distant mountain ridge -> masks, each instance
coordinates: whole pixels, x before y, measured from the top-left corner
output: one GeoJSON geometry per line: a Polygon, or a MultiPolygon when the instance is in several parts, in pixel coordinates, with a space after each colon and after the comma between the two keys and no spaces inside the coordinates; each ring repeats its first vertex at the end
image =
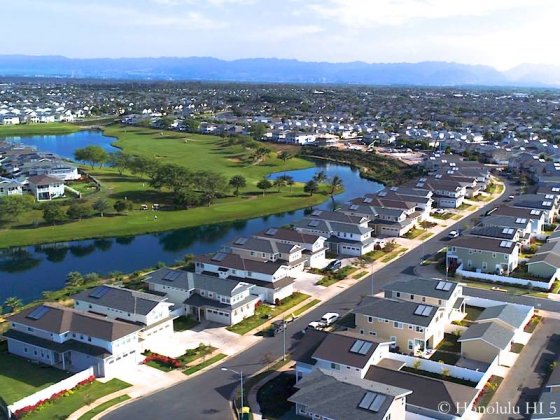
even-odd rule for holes
{"type": "Polygon", "coordinates": [[[521,65],[507,72],[501,72],[489,66],[430,61],[415,63],[378,63],[370,64],[363,62],[333,63],[321,62],[307,62],[289,59],[262,58],[227,61],[215,58],[203,57],[118,58],[114,59],[106,58],[78,59],[54,56],[0,55],[0,76],[35,76],[115,79],[160,80],[236,81],[241,82],[362,84],[377,85],[455,86],[464,85],[499,86],[525,86],[542,87],[547,86],[560,87],[560,67],[548,66],[521,65]]]}

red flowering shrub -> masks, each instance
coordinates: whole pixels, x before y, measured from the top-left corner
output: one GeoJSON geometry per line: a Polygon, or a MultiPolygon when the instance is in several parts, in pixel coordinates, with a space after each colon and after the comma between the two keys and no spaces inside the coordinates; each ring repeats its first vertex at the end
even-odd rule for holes
{"type": "Polygon", "coordinates": [[[162,364],[166,365],[172,368],[180,368],[182,363],[178,360],[171,357],[170,357],[155,353],[149,353],[145,358],[143,362],[145,364],[151,361],[155,361],[162,364]]]}
{"type": "Polygon", "coordinates": [[[87,378],[83,380],[78,383],[74,387],[70,389],[62,390],[53,394],[48,398],[41,400],[37,401],[35,404],[24,407],[14,412],[13,414],[16,419],[18,419],[36,410],[45,404],[50,403],[62,397],[67,395],[71,390],[75,390],[95,381],[96,377],[92,375],[87,378]]]}

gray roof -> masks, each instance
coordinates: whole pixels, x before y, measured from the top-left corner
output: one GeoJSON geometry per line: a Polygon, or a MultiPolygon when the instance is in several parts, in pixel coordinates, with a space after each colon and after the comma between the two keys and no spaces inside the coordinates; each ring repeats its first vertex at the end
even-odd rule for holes
{"type": "Polygon", "coordinates": [[[560,392],[543,392],[539,400],[540,405],[536,407],[542,407],[542,411],[538,409],[533,415],[532,413],[531,419],[552,420],[556,420],[559,418],[560,414],[558,414],[558,407],[560,407],[560,392]]]}
{"type": "Polygon", "coordinates": [[[108,285],[102,285],[79,293],[73,296],[73,299],[123,311],[143,315],[147,315],[161,302],[166,299],[156,295],[108,285]]]}
{"type": "Polygon", "coordinates": [[[10,322],[16,322],[34,328],[60,334],[67,332],[72,332],[102,339],[111,342],[140,330],[141,326],[119,321],[109,319],[103,316],[78,311],[64,307],[51,304],[45,304],[27,308],[9,318],[10,322]],[[37,319],[33,318],[33,313],[40,307],[45,308],[43,314],[37,319]]]}
{"type": "Polygon", "coordinates": [[[469,233],[470,235],[488,237],[511,240],[515,238],[519,231],[516,227],[512,228],[513,227],[498,226],[492,225],[488,225],[483,227],[476,227],[472,229],[469,233]]]}
{"type": "Polygon", "coordinates": [[[560,230],[558,229],[555,230],[555,231],[551,233],[547,239],[547,241],[557,240],[560,239],[560,230]]]}
{"type": "Polygon", "coordinates": [[[311,358],[319,359],[359,368],[364,368],[377,348],[379,343],[361,335],[349,333],[329,333],[313,354],[311,358]],[[362,354],[351,350],[358,340],[367,343],[367,350],[362,354]]]}
{"type": "Polygon", "coordinates": [[[459,408],[469,405],[477,395],[479,390],[468,386],[418,375],[385,368],[373,365],[368,370],[364,379],[411,390],[413,393],[407,396],[407,405],[418,407],[437,412],[441,402],[447,402],[451,409],[450,414],[459,414],[456,409],[459,402],[459,408]]]}
{"type": "Polygon", "coordinates": [[[223,258],[217,259],[219,253],[211,256],[204,255],[195,257],[195,262],[197,262],[226,268],[242,270],[260,273],[269,274],[271,275],[277,272],[284,264],[277,263],[265,260],[260,260],[246,259],[236,254],[228,254],[222,253],[223,258]]]}
{"type": "Polygon", "coordinates": [[[259,237],[270,238],[276,240],[289,241],[287,242],[306,244],[313,244],[321,237],[320,235],[303,233],[298,231],[294,229],[280,228],[269,228],[258,233],[254,236],[259,237]]]}
{"type": "Polygon", "coordinates": [[[481,223],[485,226],[490,226],[507,227],[517,229],[525,229],[531,223],[531,219],[524,217],[520,217],[501,215],[496,215],[495,214],[482,218],[481,223]]]}
{"type": "Polygon", "coordinates": [[[530,208],[547,210],[553,208],[555,203],[555,199],[546,199],[543,195],[535,194],[523,194],[525,195],[518,196],[514,199],[513,204],[516,207],[530,208]]]}
{"type": "Polygon", "coordinates": [[[259,300],[258,296],[249,295],[244,299],[233,304],[222,303],[222,302],[205,297],[195,293],[188,298],[182,303],[196,307],[207,307],[226,310],[231,311],[248,303],[259,300]]]}
{"type": "Polygon", "coordinates": [[[148,274],[145,280],[148,283],[160,284],[165,285],[171,285],[176,288],[186,290],[192,289],[192,287],[189,283],[188,276],[186,271],[164,267],[154,271],[148,274]]]}
{"type": "Polygon", "coordinates": [[[419,326],[428,327],[438,311],[438,307],[432,306],[432,310],[430,311],[429,315],[425,316],[414,314],[420,305],[429,306],[418,302],[404,301],[367,296],[356,308],[355,311],[358,314],[396,321],[419,326]]]}
{"type": "Polygon", "coordinates": [[[541,253],[537,254],[530,258],[527,264],[544,263],[556,268],[560,268],[560,255],[556,254],[552,252],[541,253]]]}
{"type": "Polygon", "coordinates": [[[514,336],[514,331],[502,326],[495,322],[484,322],[482,323],[476,323],[470,326],[461,336],[457,341],[460,342],[474,340],[482,340],[492,346],[501,350],[505,350],[509,345],[514,336]]]}
{"type": "Polygon", "coordinates": [[[557,366],[552,372],[547,382],[546,386],[552,387],[556,387],[560,386],[560,366],[557,366]]]}
{"type": "Polygon", "coordinates": [[[333,419],[343,419],[366,420],[383,419],[396,396],[405,395],[410,391],[403,389],[399,389],[385,385],[362,380],[358,381],[344,378],[340,375],[324,372],[320,370],[315,370],[303,378],[297,385],[298,391],[290,397],[289,401],[299,404],[304,405],[309,412],[333,419]],[[369,391],[381,395],[383,400],[377,412],[366,410],[358,407],[362,400],[369,391]]]}
{"type": "Polygon", "coordinates": [[[543,214],[541,210],[537,210],[533,213],[539,213],[537,214],[532,214],[532,209],[518,207],[514,207],[503,205],[498,207],[498,209],[492,214],[497,215],[511,216],[518,218],[518,217],[530,219],[540,219],[543,214]]]}
{"type": "Polygon", "coordinates": [[[394,291],[412,294],[415,295],[432,297],[438,299],[449,300],[449,299],[455,290],[458,284],[453,282],[443,282],[438,280],[434,280],[412,277],[409,279],[397,281],[389,284],[383,288],[386,291],[394,291]],[[444,290],[439,287],[443,283],[450,283],[448,290],[444,290]]]}
{"type": "Polygon", "coordinates": [[[522,327],[528,316],[531,311],[531,307],[512,304],[504,304],[502,305],[492,306],[484,309],[477,319],[477,322],[488,320],[498,319],[516,329],[522,327]]]}
{"type": "Polygon", "coordinates": [[[324,220],[316,219],[305,218],[293,224],[297,228],[330,233],[335,232],[343,232],[357,234],[361,235],[372,231],[372,229],[368,227],[369,228],[362,227],[357,224],[342,223],[324,220]],[[312,221],[312,220],[316,220],[316,223],[312,221]]]}
{"type": "Polygon", "coordinates": [[[536,254],[540,254],[551,253],[555,254],[560,255],[560,242],[552,241],[554,242],[548,242],[537,248],[536,254]]]}
{"type": "Polygon", "coordinates": [[[505,254],[511,255],[517,247],[517,243],[515,242],[483,237],[465,236],[452,240],[448,245],[468,249],[474,249],[505,254]],[[504,244],[504,242],[508,242],[510,244],[504,244]]]}
{"type": "Polygon", "coordinates": [[[297,245],[279,242],[268,238],[254,238],[240,237],[224,245],[224,248],[240,249],[250,251],[263,252],[271,254],[280,253],[285,253],[287,254],[301,250],[301,246],[297,245]]]}
{"type": "Polygon", "coordinates": [[[350,216],[340,212],[325,211],[319,210],[314,210],[308,217],[310,218],[324,220],[334,222],[349,224],[358,224],[363,223],[365,218],[361,216],[350,216]]]}

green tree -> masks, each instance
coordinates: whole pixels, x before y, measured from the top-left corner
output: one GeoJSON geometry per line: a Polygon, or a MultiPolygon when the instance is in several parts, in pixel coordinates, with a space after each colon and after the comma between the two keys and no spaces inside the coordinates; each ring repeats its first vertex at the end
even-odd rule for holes
{"type": "Polygon", "coordinates": [[[229,185],[234,188],[235,188],[235,195],[239,195],[239,189],[245,187],[247,183],[246,178],[240,175],[234,175],[229,181],[229,185]]]}
{"type": "Polygon", "coordinates": [[[8,297],[4,302],[4,307],[10,308],[10,311],[13,312],[15,311],[23,305],[23,303],[21,299],[17,297],[13,296],[12,297],[8,297]]]}
{"type": "Polygon", "coordinates": [[[316,173],[313,178],[316,182],[316,183],[321,184],[326,182],[327,180],[328,179],[325,171],[320,171],[316,173]]]}
{"type": "Polygon", "coordinates": [[[43,218],[47,224],[54,224],[62,222],[66,220],[66,215],[62,206],[58,203],[50,202],[43,205],[43,218]]]}
{"type": "Polygon", "coordinates": [[[191,171],[184,167],[176,164],[166,164],[158,167],[150,176],[150,186],[158,189],[167,188],[171,190],[175,193],[193,184],[193,175],[191,171]]]}
{"type": "Polygon", "coordinates": [[[292,157],[292,155],[288,152],[284,150],[285,151],[282,151],[277,154],[277,158],[282,160],[284,165],[284,171],[286,171],[286,166],[287,160],[291,159],[292,157]]]}
{"type": "Polygon", "coordinates": [[[254,163],[259,162],[266,159],[270,153],[271,151],[269,148],[260,146],[256,149],[252,156],[252,159],[254,163]]]}
{"type": "Polygon", "coordinates": [[[0,198],[0,219],[5,221],[16,222],[18,221],[22,214],[32,209],[36,205],[34,198],[30,195],[26,194],[24,195],[13,195],[7,196],[0,198]]]}
{"type": "Polygon", "coordinates": [[[120,175],[122,175],[124,170],[129,169],[130,163],[132,159],[129,155],[121,151],[116,151],[118,152],[111,153],[108,157],[107,161],[112,167],[116,168],[120,175]]]}
{"type": "Polygon", "coordinates": [[[265,194],[265,191],[271,188],[272,188],[272,184],[268,179],[264,178],[261,180],[256,184],[257,188],[258,188],[263,191],[263,198],[265,194]]]}
{"type": "Polygon", "coordinates": [[[185,124],[189,131],[194,132],[198,131],[200,125],[200,121],[194,118],[188,118],[185,120],[185,124]]]}
{"type": "Polygon", "coordinates": [[[69,272],[66,277],[66,283],[70,286],[77,286],[82,285],[84,281],[83,277],[81,273],[76,271],[72,271],[74,272],[69,272]]]}
{"type": "Polygon", "coordinates": [[[336,175],[330,180],[329,185],[329,194],[331,198],[332,201],[333,211],[335,210],[335,204],[334,197],[335,193],[343,188],[343,182],[342,178],[337,175],[336,175]]]}
{"type": "Polygon", "coordinates": [[[93,208],[88,203],[84,202],[74,201],[67,209],[66,214],[70,219],[79,220],[83,218],[91,216],[93,208]]]}
{"type": "Polygon", "coordinates": [[[273,185],[277,188],[277,192],[280,192],[281,187],[283,187],[286,185],[286,181],[281,177],[279,177],[273,181],[273,185]]]}
{"type": "Polygon", "coordinates": [[[121,213],[126,210],[127,206],[127,205],[124,201],[120,200],[119,200],[114,203],[113,208],[119,213],[121,213]]]}
{"type": "Polygon", "coordinates": [[[95,145],[90,145],[83,148],[76,149],[74,153],[75,160],[83,161],[89,163],[92,169],[94,168],[95,164],[101,165],[109,160],[109,155],[101,146],[95,145]]]}
{"type": "Polygon", "coordinates": [[[134,156],[129,158],[128,168],[134,175],[151,176],[158,168],[160,166],[157,161],[148,158],[143,156],[134,156]]]}
{"type": "Polygon", "coordinates": [[[200,205],[201,199],[199,195],[193,191],[185,189],[186,190],[181,190],[175,193],[173,197],[173,201],[176,206],[186,208],[193,206],[200,205]]]}
{"type": "Polygon", "coordinates": [[[295,184],[293,177],[285,175],[284,178],[286,182],[286,183],[290,188],[290,192],[292,192],[293,185],[295,184]]]}
{"type": "Polygon", "coordinates": [[[305,184],[304,188],[304,192],[311,194],[309,195],[311,196],[319,191],[319,185],[317,181],[313,179],[312,179],[305,184]]]}
{"type": "Polygon", "coordinates": [[[103,217],[105,212],[110,208],[110,204],[109,203],[106,199],[102,198],[100,198],[93,203],[92,208],[99,213],[101,217],[103,217]]]}
{"type": "Polygon", "coordinates": [[[259,123],[253,123],[249,128],[249,130],[248,130],[252,137],[256,140],[260,140],[263,138],[267,131],[267,127],[265,124],[259,123]]]}
{"type": "Polygon", "coordinates": [[[225,194],[229,188],[229,184],[227,178],[220,174],[212,171],[198,171],[195,177],[196,182],[196,186],[202,193],[204,203],[205,202],[209,205],[213,203],[215,199],[225,194]]]}

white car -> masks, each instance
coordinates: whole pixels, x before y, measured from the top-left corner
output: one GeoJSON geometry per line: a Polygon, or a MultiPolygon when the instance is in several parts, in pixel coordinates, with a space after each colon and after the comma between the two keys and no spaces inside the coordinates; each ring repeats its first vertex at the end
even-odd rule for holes
{"type": "Polygon", "coordinates": [[[449,232],[448,236],[451,240],[452,239],[456,238],[460,236],[459,232],[455,230],[453,230],[449,232]]]}
{"type": "Polygon", "coordinates": [[[314,322],[310,322],[304,331],[305,333],[305,330],[310,329],[320,330],[324,328],[325,326],[322,322],[316,321],[312,321],[314,322]]]}
{"type": "Polygon", "coordinates": [[[324,314],[320,321],[322,323],[326,326],[330,326],[340,318],[340,315],[337,313],[331,312],[333,313],[328,313],[324,314]]]}

